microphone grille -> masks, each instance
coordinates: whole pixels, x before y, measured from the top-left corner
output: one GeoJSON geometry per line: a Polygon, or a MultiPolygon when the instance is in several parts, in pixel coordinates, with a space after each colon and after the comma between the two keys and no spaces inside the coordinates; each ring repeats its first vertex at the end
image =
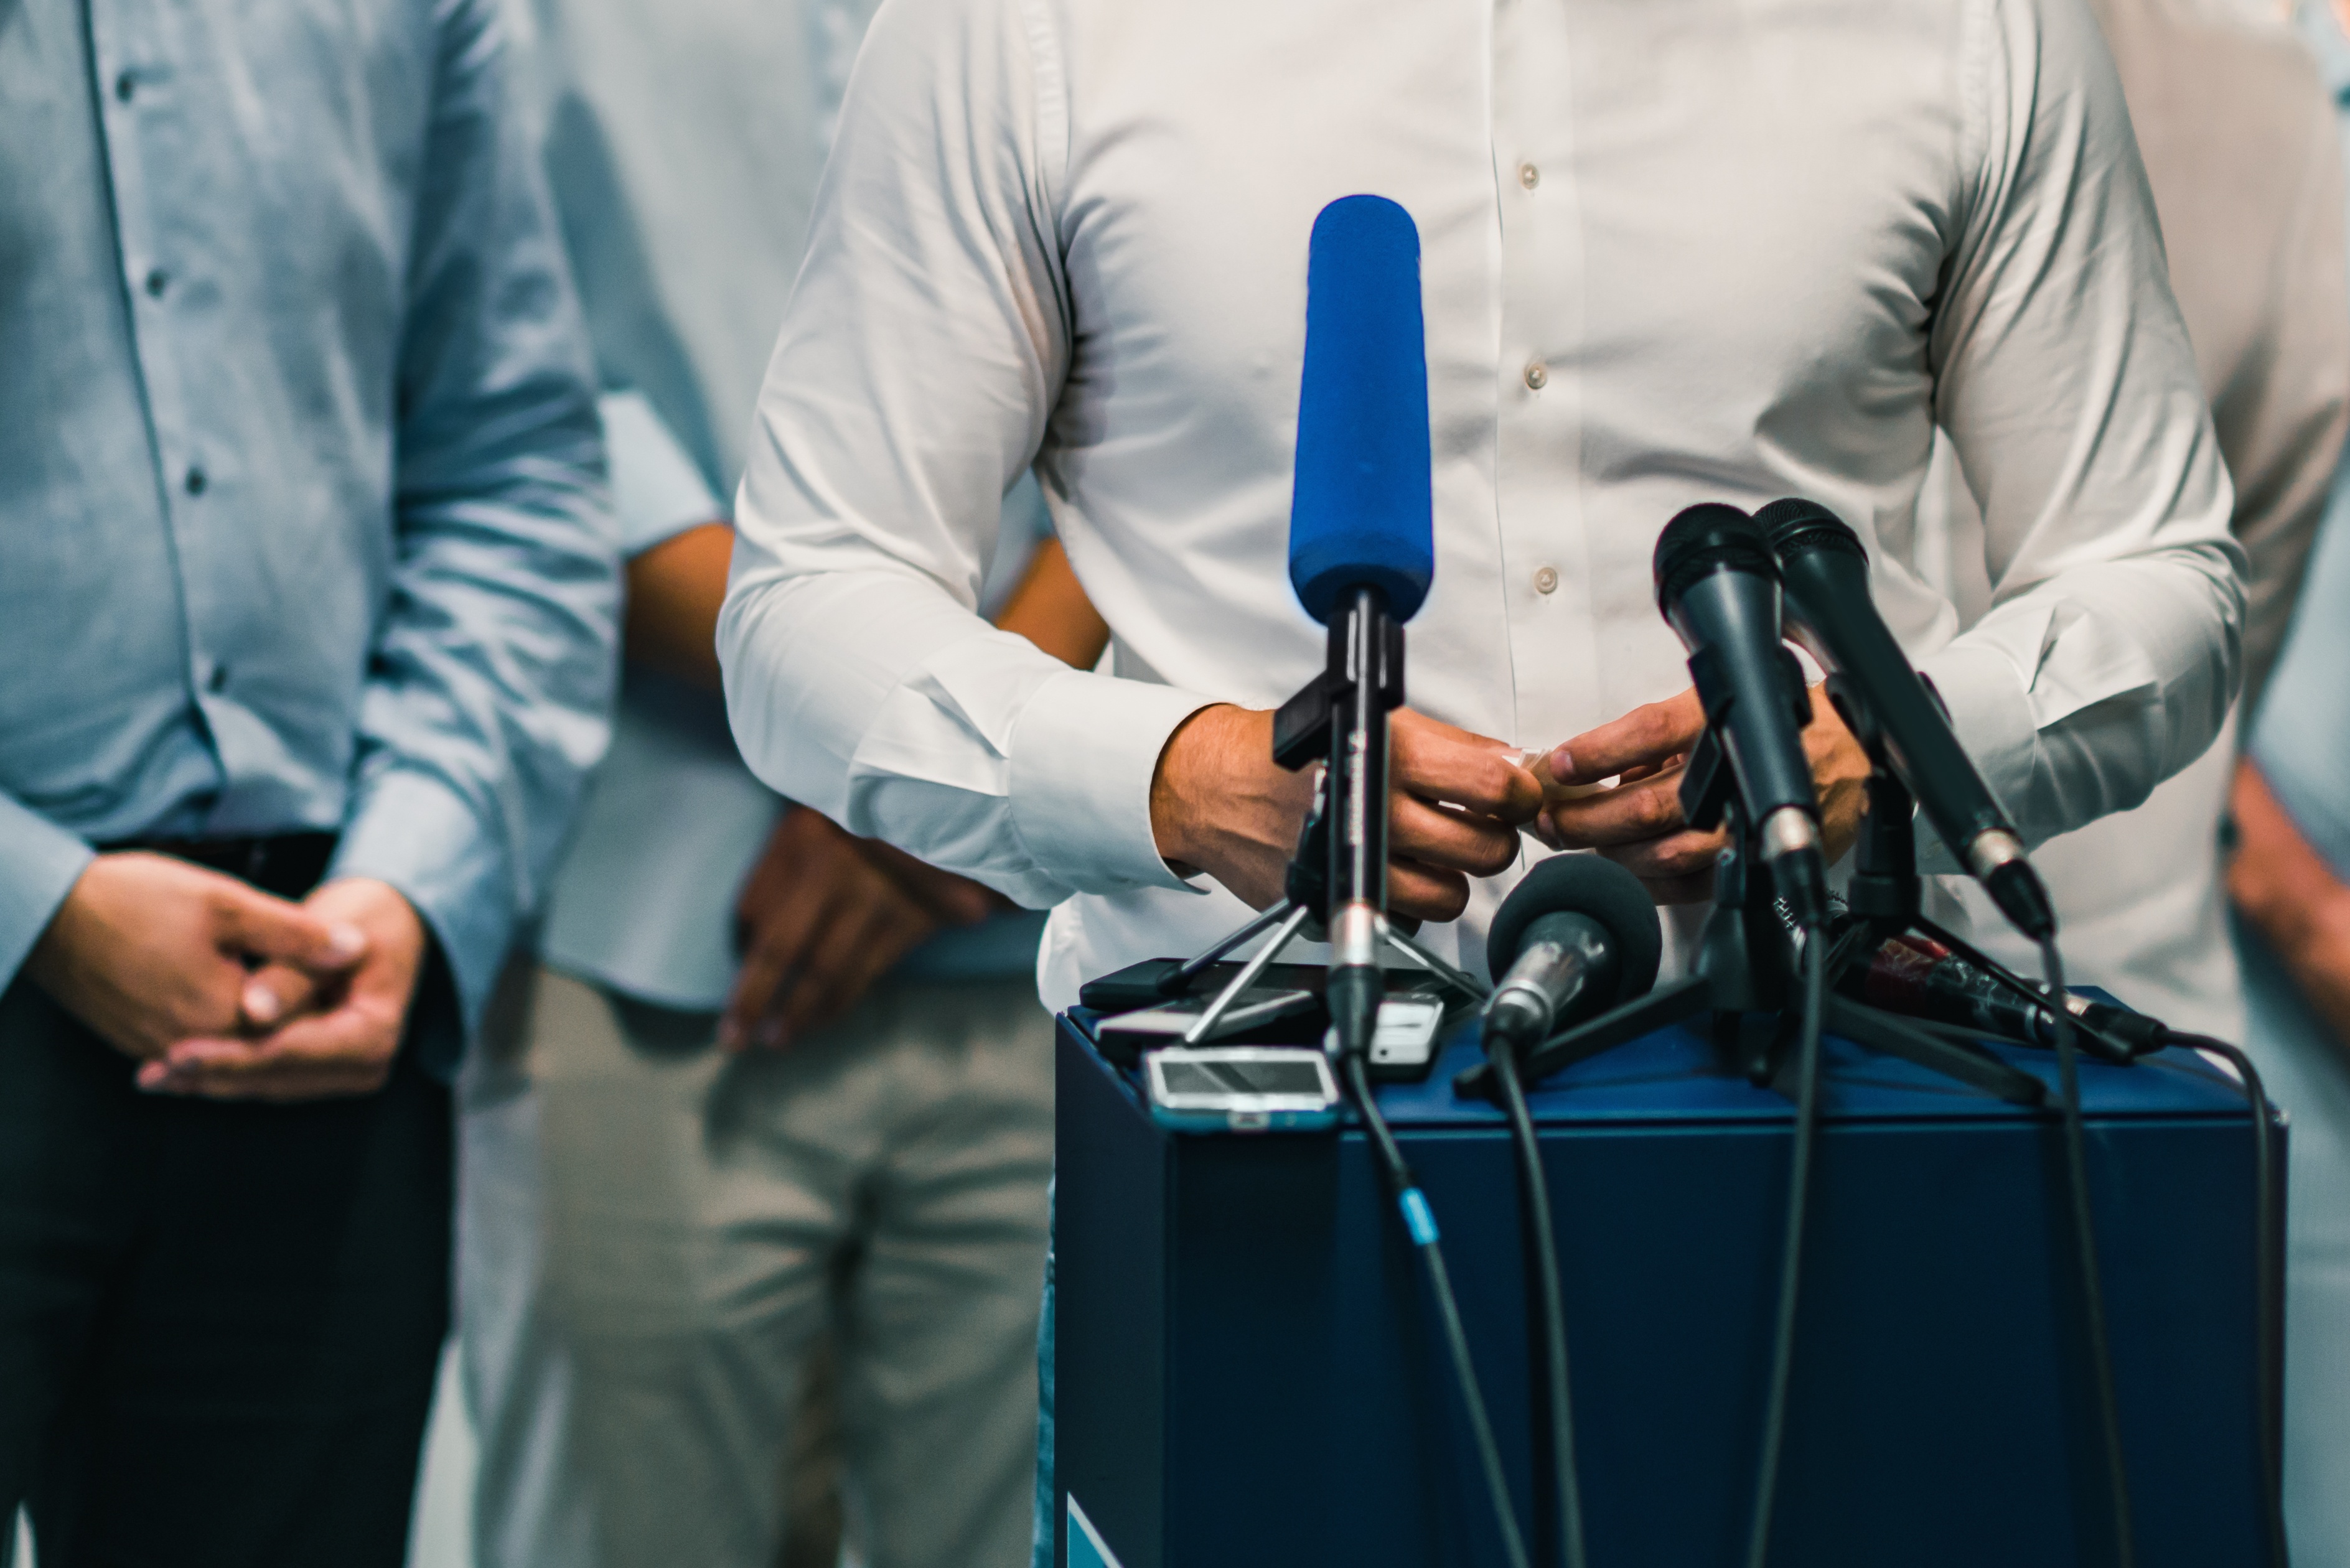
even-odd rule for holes
{"type": "Polygon", "coordinates": [[[1538,861],[1502,904],[1487,931],[1487,955],[1490,972],[1497,981],[1516,960],[1528,927],[1546,914],[1575,913],[1587,916],[1607,930],[1616,944],[1618,964],[1617,1004],[1645,993],[1653,986],[1661,959],[1661,923],[1652,898],[1638,877],[1622,867],[1594,854],[1568,852],[1538,861]]]}
{"type": "Polygon", "coordinates": [[[1778,580],[1779,572],[1765,540],[1748,514],[1730,504],[1710,503],[1689,507],[1672,518],[1659,535],[1652,564],[1658,604],[1666,612],[1693,581],[1724,566],[1778,580]]]}
{"type": "Polygon", "coordinates": [[[1817,551],[1839,552],[1866,563],[1866,552],[1854,530],[1821,504],[1799,498],[1786,498],[1771,504],[1754,514],[1754,524],[1763,535],[1782,565],[1797,556],[1817,551]]]}

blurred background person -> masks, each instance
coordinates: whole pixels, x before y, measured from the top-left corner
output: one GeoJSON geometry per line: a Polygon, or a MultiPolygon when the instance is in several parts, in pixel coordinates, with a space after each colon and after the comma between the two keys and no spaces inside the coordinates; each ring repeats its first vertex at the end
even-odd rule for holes
{"type": "MultiPolygon", "coordinates": [[[[2285,1507],[2294,1563],[2302,1568],[2350,1568],[2350,464],[2337,479],[2289,638],[2265,693],[2248,722],[2248,753],[2236,768],[2232,805],[2237,846],[2228,870],[2250,1016],[2248,1043],[2272,1096],[2290,1117],[2287,1220],[2285,1507]]],[[[2318,1],[2299,6],[2302,31],[2315,51],[2346,150],[2350,148],[2350,42],[2342,10],[2318,1]]]]}
{"type": "MultiPolygon", "coordinates": [[[[554,888],[534,968],[515,971],[464,1104],[461,1311],[465,1382],[480,1442],[472,1544],[483,1566],[768,1568],[785,1542],[783,1480],[811,1354],[828,1326],[850,1534],[869,1568],[980,1568],[1025,1560],[1035,1415],[1035,1333],[1052,1146],[1051,1028],[1034,989],[1041,916],[777,799],[741,763],[726,726],[713,644],[733,537],[723,517],[839,99],[869,8],[865,0],[536,0],[545,152],[596,343],[628,577],[623,687],[615,740],[554,888]]],[[[1043,509],[1028,485],[1012,498],[984,601],[1012,600],[1004,619],[1063,658],[1091,664],[1107,640],[1054,544],[1035,552],[1043,509]]]]}
{"type": "MultiPolygon", "coordinates": [[[[2344,294],[2343,180],[2332,104],[2307,51],[2275,9],[2214,0],[2090,0],[2115,57],[2163,232],[2168,268],[2236,495],[2230,527],[2249,557],[2240,712],[2249,711],[2277,656],[2350,422],[2350,298],[2344,294]]],[[[2068,975],[2183,1029],[2241,1040],[2246,1028],[2241,983],[2227,928],[2220,832],[2240,733],[2234,717],[2203,757],[2159,785],[2143,805],[2052,839],[2033,852],[2057,901],[2068,975]]],[[[1970,623],[2031,585],[1990,580],[1980,513],[1944,440],[1921,506],[1918,554],[1970,623]]],[[[2037,957],[1970,881],[1954,880],[1979,942],[2025,974],[2037,974],[2037,957]]],[[[2065,628],[2052,618],[2049,640],[2065,628]]]]}
{"type": "Polygon", "coordinates": [[[446,1326],[451,1198],[450,1077],[607,735],[618,582],[585,339],[544,183],[510,81],[499,0],[358,0],[334,8],[35,4],[0,19],[0,1521],[27,1503],[43,1568],[103,1563],[382,1568],[400,1563],[434,1362],[446,1326]]]}

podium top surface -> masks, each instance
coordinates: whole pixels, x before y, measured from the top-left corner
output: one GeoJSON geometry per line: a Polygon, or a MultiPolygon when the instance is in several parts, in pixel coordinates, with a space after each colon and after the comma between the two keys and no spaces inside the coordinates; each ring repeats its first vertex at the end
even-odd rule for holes
{"type": "MultiPolygon", "coordinates": [[[[1795,1115],[1791,1099],[1723,1069],[1701,1023],[1669,1027],[1572,1065],[1528,1091],[1530,1111],[1542,1125],[1607,1126],[1784,1122],[1795,1115]]],[[[1985,1043],[1992,1054],[2048,1085],[2048,1107],[2018,1107],[1922,1067],[1873,1053],[1830,1034],[1825,1040],[1820,1115],[1826,1121],[1898,1123],[2020,1119],[2050,1114],[2056,1103],[2057,1068],[2053,1052],[1985,1043]]],[[[2123,1067],[2082,1055],[2079,1072],[2084,1116],[2106,1121],[2181,1117],[2243,1118],[2247,1103],[2234,1079],[2199,1054],[2173,1047],[2123,1067]]],[[[1378,1094],[1383,1113],[1398,1127],[1480,1129],[1503,1125],[1498,1107],[1455,1093],[1454,1076],[1484,1060],[1473,1018],[1448,1033],[1434,1069],[1421,1082],[1382,1084],[1378,1094]]],[[[1079,1009],[1067,1021],[1085,1035],[1092,1016],[1079,1009]]],[[[1132,1079],[1104,1063],[1103,1067],[1135,1087],[1132,1079]]]]}

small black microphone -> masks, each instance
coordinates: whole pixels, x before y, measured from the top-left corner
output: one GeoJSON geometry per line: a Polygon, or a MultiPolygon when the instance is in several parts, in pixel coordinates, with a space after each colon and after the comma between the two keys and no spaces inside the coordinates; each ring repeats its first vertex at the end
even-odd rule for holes
{"type": "Polygon", "coordinates": [[[1856,692],[1882,735],[1892,762],[1929,821],[2018,929],[2037,941],[2055,932],[2054,909],[2045,888],[2025,857],[2022,841],[1955,734],[1948,717],[1878,613],[1870,591],[1866,551],[1851,527],[1815,503],[1792,498],[1767,505],[1753,518],[1775,555],[1785,593],[1783,612],[1787,633],[1856,692]]]}
{"type": "Polygon", "coordinates": [[[1624,867],[1596,855],[1564,854],[1539,862],[1504,900],[1488,930],[1488,964],[1497,987],[1483,1013],[1487,1038],[1514,1044],[1522,1054],[1582,1019],[1644,994],[1653,985],[1661,955],[1661,929],[1653,901],[1640,881],[1624,867]]]}
{"type": "Polygon", "coordinates": [[[1709,504],[1685,509],[1665,527],[1656,547],[1653,567],[1658,604],[1690,653],[1689,667],[1706,715],[1721,740],[1763,862],[1800,925],[1815,929],[1826,916],[1826,879],[1815,788],[1800,734],[1811,713],[1799,665],[1782,645],[1780,576],[1764,538],[1747,514],[1727,504],[1709,504]]]}
{"type": "MultiPolygon", "coordinates": [[[[1846,994],[1888,1012],[1931,1020],[2053,1049],[2056,1033],[2046,1002],[2025,999],[1982,970],[1933,939],[1911,935],[1884,942],[1864,966],[1856,965],[1838,985],[1846,994]]],[[[2087,1047],[2096,1054],[2124,1062],[2158,1050],[2182,1036],[2157,1019],[2113,1004],[2097,1002],[2068,993],[2063,1000],[2067,1012],[2088,1031],[2087,1047]]]]}

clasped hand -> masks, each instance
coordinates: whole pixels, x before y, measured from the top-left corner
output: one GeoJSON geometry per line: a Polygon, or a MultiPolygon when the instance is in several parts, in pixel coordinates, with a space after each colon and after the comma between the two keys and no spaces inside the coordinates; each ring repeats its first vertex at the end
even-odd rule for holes
{"type": "Polygon", "coordinates": [[[137,1083],[152,1092],[212,1097],[291,1100],[364,1094],[382,1086],[396,1054],[426,949],[425,928],[401,894],[381,882],[358,877],[328,882],[299,904],[273,897],[228,876],[170,857],[134,852],[99,855],[86,869],[30,954],[26,971],[64,1009],[139,1064],[137,1083]]]}
{"type": "MultiPolygon", "coordinates": [[[[1389,908],[1398,913],[1440,923],[1458,918],[1467,905],[1470,878],[1495,876],[1517,859],[1519,826],[1532,822],[1543,803],[1543,787],[1517,749],[1404,709],[1392,715],[1389,908]]],[[[1160,855],[1180,870],[1207,873],[1255,909],[1281,898],[1284,873],[1310,801],[1312,784],[1306,774],[1286,773],[1272,762],[1272,712],[1220,705],[1201,710],[1180,726],[1164,749],[1151,785],[1151,821],[1160,855]]]]}
{"type": "MultiPolygon", "coordinates": [[[[1678,787],[1705,722],[1693,690],[1642,706],[1526,763],[1516,748],[1403,709],[1392,717],[1389,907],[1398,913],[1441,923],[1457,918],[1466,907],[1470,878],[1494,876],[1516,860],[1521,826],[1555,849],[1594,849],[1633,870],[1660,904],[1709,898],[1724,833],[1690,828],[1682,815],[1678,787]]],[[[1271,763],[1272,712],[1220,705],[1201,710],[1180,726],[1163,751],[1151,784],[1151,822],[1159,853],[1180,872],[1210,875],[1255,909],[1280,898],[1285,869],[1310,800],[1311,782],[1271,763]]],[[[1826,851],[1832,863],[1850,847],[1866,808],[1867,757],[1818,687],[1804,739],[1820,799],[1826,851]]]]}
{"type": "MultiPolygon", "coordinates": [[[[1560,849],[1591,849],[1623,865],[1642,879],[1659,904],[1700,902],[1711,896],[1715,862],[1728,840],[1725,831],[1692,829],[1683,818],[1679,792],[1688,760],[1704,729],[1704,715],[1693,689],[1641,707],[1557,747],[1534,763],[1544,787],[1544,801],[1534,831],[1547,844],[1560,849]]],[[[1831,865],[1850,848],[1866,811],[1869,760],[1819,686],[1811,689],[1812,720],[1802,733],[1821,808],[1825,849],[1831,865]]]]}

